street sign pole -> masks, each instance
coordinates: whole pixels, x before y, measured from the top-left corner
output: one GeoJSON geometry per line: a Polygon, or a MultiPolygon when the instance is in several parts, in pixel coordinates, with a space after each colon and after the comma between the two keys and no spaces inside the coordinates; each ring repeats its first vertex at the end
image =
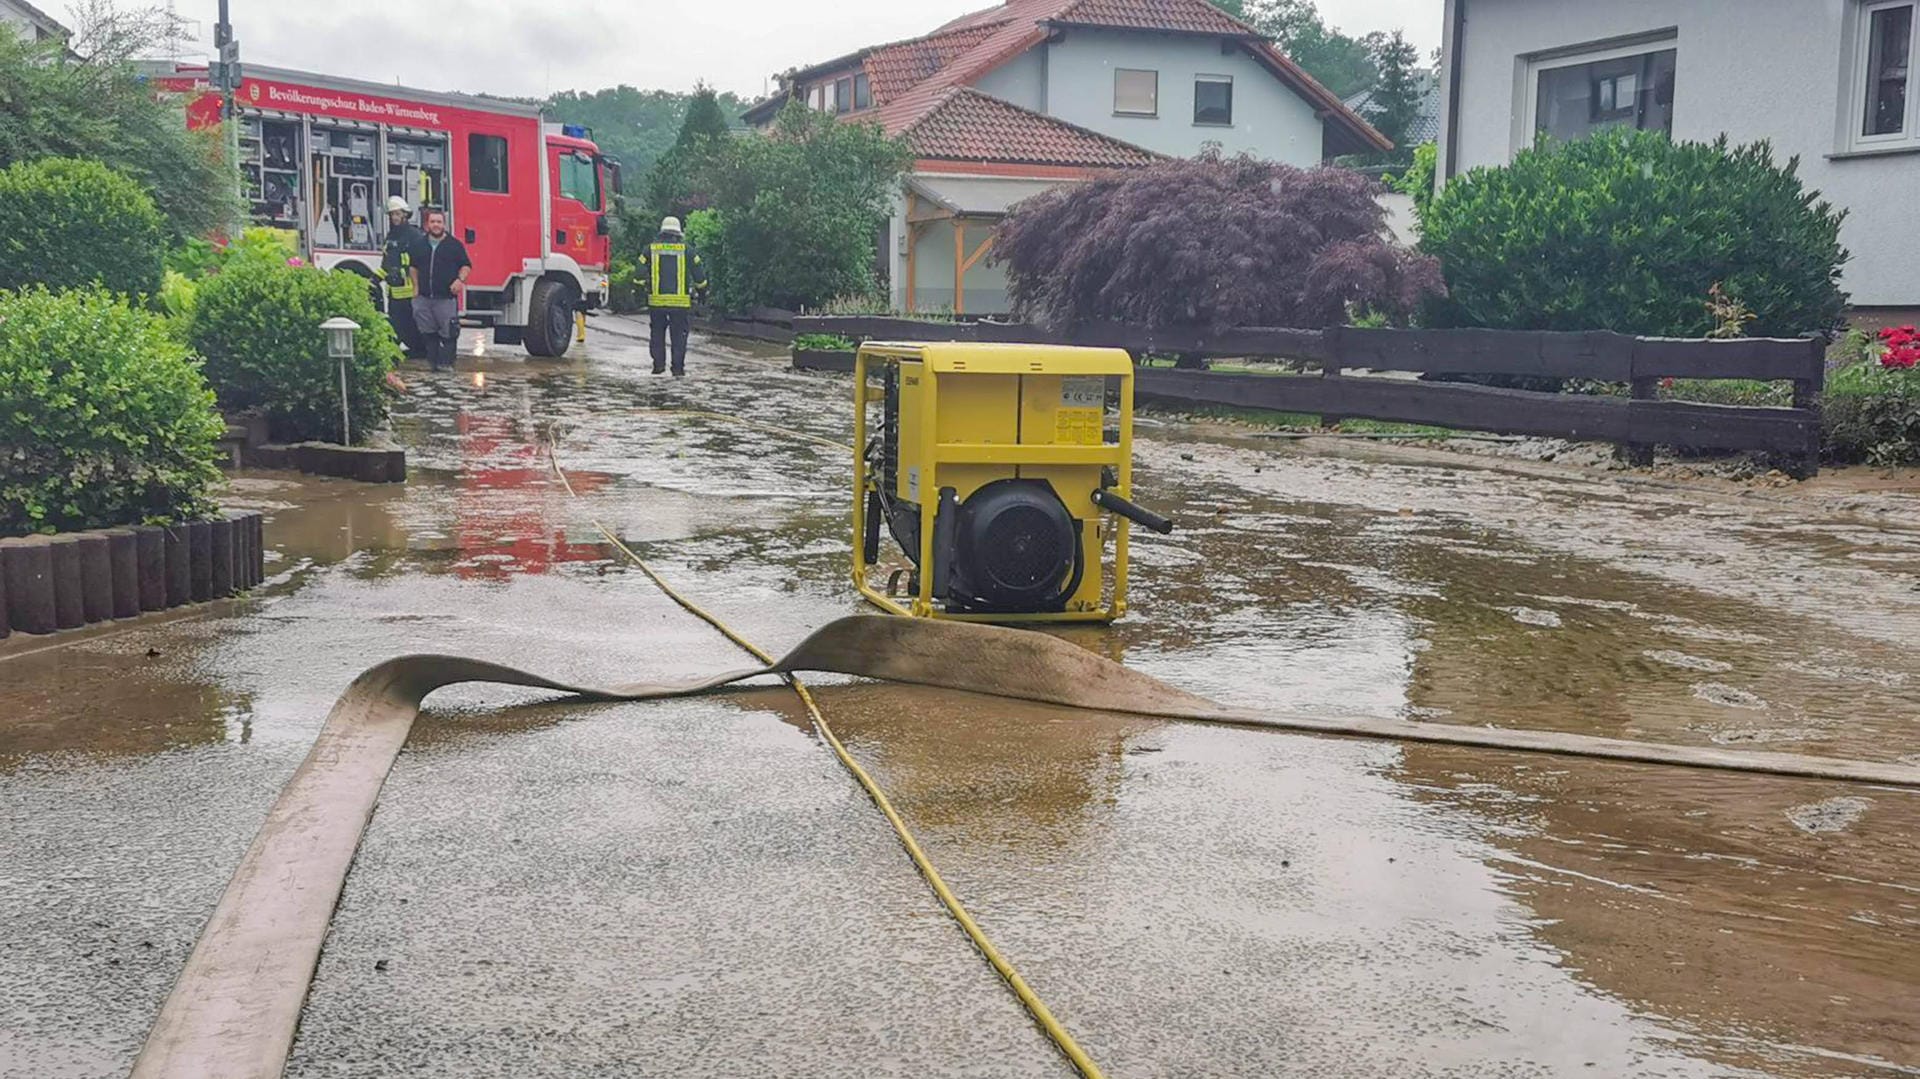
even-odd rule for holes
{"type": "Polygon", "coordinates": [[[210,67],[212,86],[222,94],[222,121],[227,162],[236,197],[235,219],[231,236],[237,238],[247,221],[246,190],[242,177],[239,147],[239,119],[237,113],[236,96],[241,79],[238,42],[233,33],[230,17],[229,0],[219,0],[217,21],[214,36],[216,55],[210,67]]]}

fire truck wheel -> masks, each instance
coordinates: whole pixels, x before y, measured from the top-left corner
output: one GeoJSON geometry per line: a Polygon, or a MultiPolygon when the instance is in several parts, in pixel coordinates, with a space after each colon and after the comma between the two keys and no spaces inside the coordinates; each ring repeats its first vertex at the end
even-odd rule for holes
{"type": "Polygon", "coordinates": [[[571,342],[574,330],[573,290],[565,283],[554,281],[540,281],[534,285],[524,336],[525,349],[535,357],[557,358],[564,356],[571,342]]]}

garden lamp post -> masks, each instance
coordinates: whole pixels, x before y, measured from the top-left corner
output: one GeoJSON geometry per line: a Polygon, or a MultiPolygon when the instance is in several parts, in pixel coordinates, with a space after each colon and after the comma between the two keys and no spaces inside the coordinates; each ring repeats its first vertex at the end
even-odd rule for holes
{"type": "Polygon", "coordinates": [[[348,390],[348,367],[355,355],[354,336],[361,326],[346,317],[334,317],[322,323],[320,329],[326,333],[329,358],[337,362],[340,380],[342,419],[342,446],[351,445],[348,390]]]}

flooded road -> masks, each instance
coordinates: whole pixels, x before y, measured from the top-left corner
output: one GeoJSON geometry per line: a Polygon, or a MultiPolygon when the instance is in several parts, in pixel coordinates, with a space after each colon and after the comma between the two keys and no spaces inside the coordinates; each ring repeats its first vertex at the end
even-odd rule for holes
{"type": "MultiPolygon", "coordinates": [[[[1074,712],[940,691],[824,680],[822,708],[892,797],[974,915],[1110,1076],[1920,1075],[1920,796],[1870,788],[1442,748],[1351,742],[1074,712]]],[[[600,519],[694,598],[776,653],[857,606],[847,582],[845,456],[825,446],[683,411],[712,409],[838,441],[850,436],[845,377],[796,375],[768,359],[707,347],[684,382],[648,377],[643,344],[601,332],[586,357],[562,364],[467,358],[450,376],[419,373],[395,423],[413,469],[403,489],[276,474],[242,475],[228,501],[269,511],[270,583],[256,599],[59,643],[13,638],[0,647],[0,1076],[122,1075],[235,864],[341,688],[364,667],[403,652],[455,651],[587,681],[656,679],[739,667],[745,658],[619,559],[591,524],[600,519]],[[551,431],[579,498],[552,481],[540,446],[551,431]]],[[[1069,1070],[925,890],[887,828],[779,689],[646,705],[536,705],[537,693],[466,686],[436,694],[392,773],[341,903],[289,1067],[289,1075],[1067,1076],[1069,1070]]],[[[1920,762],[1920,528],[1799,506],[1562,474],[1523,477],[1462,462],[1367,460],[1161,424],[1142,429],[1138,489],[1183,530],[1137,543],[1133,617],[1062,636],[1189,690],[1269,711],[1420,719],[1920,762]]]]}

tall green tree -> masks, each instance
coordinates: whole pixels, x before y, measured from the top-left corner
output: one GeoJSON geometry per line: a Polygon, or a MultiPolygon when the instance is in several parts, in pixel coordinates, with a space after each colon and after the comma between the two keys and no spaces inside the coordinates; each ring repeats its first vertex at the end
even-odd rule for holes
{"type": "Polygon", "coordinates": [[[119,11],[100,1],[79,5],[78,28],[70,47],[58,42],[27,43],[11,33],[0,33],[0,167],[53,156],[94,160],[133,178],[147,191],[164,218],[166,231],[173,241],[205,235],[230,224],[238,214],[237,182],[226,165],[218,132],[190,132],[179,105],[158,99],[132,65],[139,53],[178,34],[179,22],[157,8],[119,11]]]}
{"type": "Polygon", "coordinates": [[[1384,135],[1395,143],[1395,149],[1382,156],[1392,164],[1412,161],[1413,148],[1409,135],[1418,116],[1421,102],[1418,50],[1406,40],[1402,31],[1396,30],[1390,33],[1378,32],[1367,35],[1366,40],[1377,75],[1367,119],[1384,135]]]}
{"type": "Polygon", "coordinates": [[[636,208],[640,219],[628,218],[622,234],[644,244],[659,220],[668,215],[682,217],[708,206],[710,200],[702,185],[706,162],[731,136],[731,126],[718,97],[711,87],[701,84],[692,95],[672,147],[656,161],[646,178],[644,205],[636,208]]]}

